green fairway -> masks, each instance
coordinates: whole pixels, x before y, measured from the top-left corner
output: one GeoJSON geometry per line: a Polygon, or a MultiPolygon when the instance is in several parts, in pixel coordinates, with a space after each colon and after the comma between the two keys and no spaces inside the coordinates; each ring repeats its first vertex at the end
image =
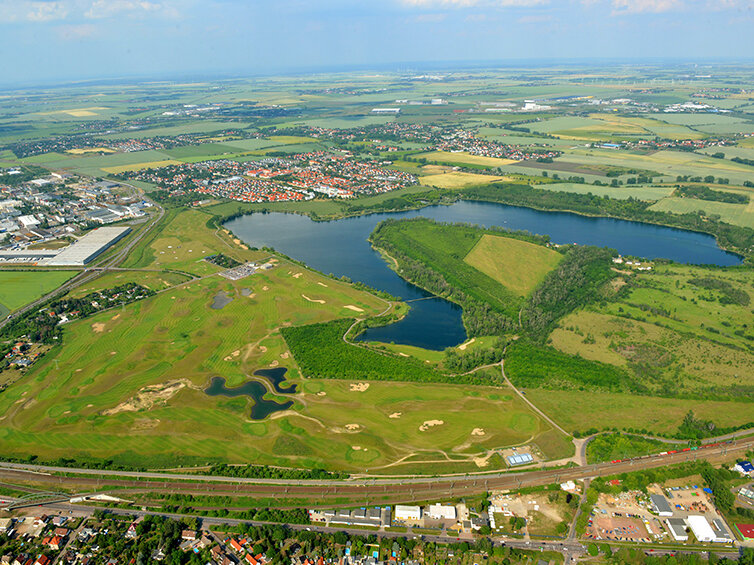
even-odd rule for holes
{"type": "Polygon", "coordinates": [[[8,313],[38,298],[55,289],[77,273],[73,271],[48,271],[38,270],[18,271],[0,270],[0,316],[4,316],[8,313]]]}
{"type": "Polygon", "coordinates": [[[30,375],[10,388],[0,397],[0,411],[4,416],[0,445],[5,454],[45,456],[112,457],[127,464],[223,461],[312,466],[352,470],[397,464],[410,455],[414,463],[437,460],[437,450],[454,454],[442,467],[452,471],[454,461],[484,468],[494,449],[542,439],[542,451],[565,449],[566,439],[553,440],[550,427],[538,420],[512,393],[497,388],[420,383],[372,383],[345,381],[306,381],[299,395],[268,395],[277,401],[294,400],[292,409],[261,421],[249,420],[250,399],[207,396],[203,391],[212,377],[222,375],[230,387],[241,385],[256,368],[287,366],[297,382],[295,365],[279,333],[279,326],[325,320],[348,312],[351,306],[372,314],[384,306],[373,297],[343,284],[283,262],[270,271],[234,283],[216,276],[176,287],[152,298],[66,326],[63,348],[50,353],[30,375]],[[209,308],[221,290],[233,299],[220,310],[209,308]]]}
{"type": "Polygon", "coordinates": [[[558,263],[562,259],[562,255],[543,246],[515,239],[484,234],[464,259],[466,263],[489,276],[508,289],[520,296],[525,296],[531,292],[558,263]]]}

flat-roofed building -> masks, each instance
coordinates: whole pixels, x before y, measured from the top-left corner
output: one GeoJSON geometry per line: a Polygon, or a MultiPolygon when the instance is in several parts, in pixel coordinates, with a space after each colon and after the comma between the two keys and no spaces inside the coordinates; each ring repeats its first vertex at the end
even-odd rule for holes
{"type": "Polygon", "coordinates": [[[688,540],[688,534],[686,530],[686,524],[683,519],[677,518],[670,518],[666,520],[666,524],[674,540],[684,542],[688,540]]]}
{"type": "Polygon", "coordinates": [[[63,249],[54,257],[45,261],[44,264],[54,266],[71,266],[87,264],[111,246],[124,237],[132,230],[128,227],[101,227],[90,232],[68,247],[63,249]]]}
{"type": "Polygon", "coordinates": [[[422,509],[418,506],[396,505],[395,510],[395,519],[399,521],[417,521],[421,520],[422,516],[422,509]]]}
{"type": "Polygon", "coordinates": [[[652,506],[659,516],[664,517],[669,517],[673,516],[673,511],[668,501],[663,495],[653,494],[650,498],[652,506]]]}

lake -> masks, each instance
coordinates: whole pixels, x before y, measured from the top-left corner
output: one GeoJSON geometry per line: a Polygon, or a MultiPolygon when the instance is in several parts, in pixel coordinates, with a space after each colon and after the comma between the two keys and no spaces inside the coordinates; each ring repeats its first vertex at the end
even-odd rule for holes
{"type": "MultiPolygon", "coordinates": [[[[713,236],[684,230],[616,219],[587,217],[565,212],[546,212],[494,203],[461,201],[449,206],[431,206],[418,210],[390,213],[381,213],[318,223],[303,215],[279,213],[256,213],[229,221],[224,225],[248,244],[255,247],[269,246],[324,273],[348,277],[377,289],[386,291],[407,301],[430,297],[429,293],[401,279],[372,247],[367,240],[376,225],[384,219],[424,217],[443,222],[464,222],[487,226],[499,226],[513,230],[526,230],[532,233],[549,235],[554,243],[565,244],[573,243],[611,247],[623,254],[653,259],[666,258],[682,263],[707,264],[726,266],[741,264],[741,257],[718,248],[713,236]]],[[[467,336],[462,323],[460,306],[437,297],[410,303],[412,309],[403,320],[387,326],[369,329],[358,338],[367,341],[392,342],[436,350],[442,350],[465,341],[467,336]]]]}

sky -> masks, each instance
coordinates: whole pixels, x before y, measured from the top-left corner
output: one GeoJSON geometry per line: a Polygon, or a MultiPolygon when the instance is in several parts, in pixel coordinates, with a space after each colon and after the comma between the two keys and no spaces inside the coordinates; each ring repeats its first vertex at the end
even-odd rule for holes
{"type": "Polygon", "coordinates": [[[750,59],[754,54],[754,0],[228,0],[0,0],[0,84],[38,84],[127,77],[169,78],[192,75],[210,76],[228,74],[243,76],[342,68],[418,67],[444,62],[487,61],[508,64],[536,60],[556,63],[576,59],[681,60],[750,59]]]}

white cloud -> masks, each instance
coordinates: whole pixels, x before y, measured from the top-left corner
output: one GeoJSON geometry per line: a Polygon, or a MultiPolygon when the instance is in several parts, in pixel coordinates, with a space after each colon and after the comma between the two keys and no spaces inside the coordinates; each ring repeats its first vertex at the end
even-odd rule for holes
{"type": "Polygon", "coordinates": [[[655,13],[667,12],[673,10],[683,7],[681,0],[613,0],[613,8],[615,14],[655,13]]]}
{"type": "Polygon", "coordinates": [[[137,15],[154,14],[163,11],[164,5],[144,0],[94,0],[89,8],[84,14],[85,17],[91,19],[101,19],[123,14],[137,15]]]}
{"type": "Polygon", "coordinates": [[[403,5],[414,7],[455,7],[459,8],[476,7],[528,7],[548,4],[550,0],[400,0],[403,5]]]}
{"type": "Polygon", "coordinates": [[[3,21],[8,22],[26,21],[35,22],[46,22],[64,19],[68,14],[68,8],[64,2],[56,1],[28,0],[0,0],[0,13],[3,21]]]}

